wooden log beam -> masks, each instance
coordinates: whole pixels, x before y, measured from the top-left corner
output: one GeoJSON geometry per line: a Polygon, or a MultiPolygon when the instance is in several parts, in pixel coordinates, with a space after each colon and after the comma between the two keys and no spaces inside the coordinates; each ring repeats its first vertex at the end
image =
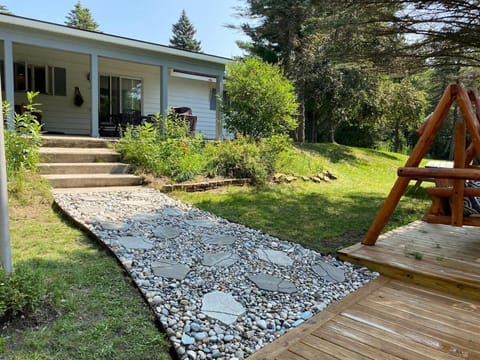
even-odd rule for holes
{"type": "Polygon", "coordinates": [[[475,150],[475,153],[478,157],[480,154],[480,124],[477,118],[476,114],[473,110],[472,103],[465,88],[459,85],[456,92],[456,100],[458,104],[463,117],[465,121],[466,125],[470,134],[470,140],[475,150]]]}
{"type": "Polygon", "coordinates": [[[480,170],[475,168],[466,168],[462,169],[454,168],[429,168],[407,167],[402,167],[397,170],[398,176],[404,178],[410,179],[425,178],[454,179],[471,180],[480,180],[480,170]]]}
{"type": "MultiPolygon", "coordinates": [[[[423,217],[424,221],[429,223],[436,224],[441,224],[450,225],[451,220],[451,216],[439,215],[428,214],[423,217]]],[[[480,226],[480,217],[475,216],[471,216],[469,217],[465,217],[463,221],[464,225],[469,226],[480,226]]]]}
{"type": "MultiPolygon", "coordinates": [[[[407,167],[418,167],[421,161],[426,154],[429,148],[440,128],[452,104],[453,99],[452,94],[456,85],[452,84],[447,87],[435,110],[427,124],[423,132],[405,165],[407,167]]],[[[410,179],[405,177],[398,177],[387,198],[379,210],[362,242],[364,245],[374,245],[378,237],[393,213],[408,185],[410,179]]]]}
{"type": "MultiPolygon", "coordinates": [[[[446,187],[438,187],[428,188],[426,189],[426,193],[431,196],[440,197],[449,197],[453,195],[453,186],[450,186],[446,187]]],[[[480,197],[480,188],[464,188],[464,196],[467,197],[480,197]]]]}

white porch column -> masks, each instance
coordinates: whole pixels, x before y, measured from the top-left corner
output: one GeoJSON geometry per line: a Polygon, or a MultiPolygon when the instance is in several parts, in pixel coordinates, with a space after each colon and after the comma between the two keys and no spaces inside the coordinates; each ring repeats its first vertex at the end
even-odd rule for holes
{"type": "Polygon", "coordinates": [[[4,72],[5,76],[4,80],[5,84],[5,100],[9,103],[10,107],[10,111],[7,115],[7,124],[8,129],[14,129],[14,107],[15,103],[14,90],[14,74],[13,45],[12,41],[8,39],[3,40],[4,52],[4,72]]]}
{"type": "Polygon", "coordinates": [[[92,53],[90,56],[90,74],[91,96],[91,137],[99,137],[99,87],[98,64],[98,54],[92,53]]]}
{"type": "Polygon", "coordinates": [[[223,139],[223,114],[221,110],[221,101],[219,100],[223,99],[223,73],[222,75],[216,77],[216,94],[217,98],[216,105],[216,138],[219,139],[223,139]]]}
{"type": "Polygon", "coordinates": [[[168,115],[168,95],[169,73],[169,68],[165,65],[164,64],[161,68],[161,90],[160,107],[160,111],[163,119],[164,118],[168,115]]]}

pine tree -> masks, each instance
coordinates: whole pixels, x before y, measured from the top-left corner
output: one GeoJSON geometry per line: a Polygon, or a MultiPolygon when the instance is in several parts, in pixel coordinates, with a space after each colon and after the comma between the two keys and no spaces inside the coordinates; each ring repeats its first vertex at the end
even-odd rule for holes
{"type": "Polygon", "coordinates": [[[11,13],[5,5],[0,5],[0,14],[14,15],[12,13],[12,11],[11,13]]]}
{"type": "Polygon", "coordinates": [[[197,52],[201,52],[201,42],[193,38],[196,32],[194,26],[190,22],[186,14],[185,10],[182,10],[182,13],[177,23],[172,25],[172,31],[173,35],[170,39],[170,45],[176,48],[186,50],[197,52]]]}
{"type": "Polygon", "coordinates": [[[66,17],[65,24],[70,27],[73,27],[85,30],[98,31],[99,25],[93,18],[91,13],[89,9],[82,6],[80,0],[78,0],[73,9],[69,13],[66,17]]]}

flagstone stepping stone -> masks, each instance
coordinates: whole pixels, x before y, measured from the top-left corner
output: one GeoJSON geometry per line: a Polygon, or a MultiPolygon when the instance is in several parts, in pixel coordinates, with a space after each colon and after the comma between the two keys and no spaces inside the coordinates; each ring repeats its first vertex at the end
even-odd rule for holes
{"type": "Polygon", "coordinates": [[[271,275],[263,274],[258,274],[248,277],[253,282],[254,282],[257,287],[263,290],[271,291],[275,291],[289,294],[293,293],[297,291],[296,287],[291,281],[279,278],[271,275]]]}
{"type": "Polygon", "coordinates": [[[139,207],[143,207],[146,206],[151,205],[151,202],[144,200],[124,200],[126,201],[122,201],[121,204],[135,206],[139,207]]]}
{"type": "Polygon", "coordinates": [[[318,275],[326,280],[332,282],[336,282],[336,283],[345,281],[345,275],[344,270],[329,264],[325,262],[320,261],[312,266],[312,270],[318,275]]]}
{"type": "Polygon", "coordinates": [[[185,212],[182,210],[176,208],[170,207],[166,207],[161,210],[161,213],[165,216],[181,216],[185,215],[185,212]]]}
{"type": "Polygon", "coordinates": [[[240,259],[238,255],[228,252],[218,252],[220,253],[216,253],[206,254],[203,259],[202,264],[202,265],[207,266],[211,266],[226,267],[230,266],[234,264],[240,259]]]}
{"type": "Polygon", "coordinates": [[[239,317],[245,313],[245,309],[240,303],[235,300],[231,294],[226,293],[218,291],[214,291],[206,294],[202,299],[202,306],[201,311],[206,315],[212,318],[216,319],[220,321],[226,325],[230,325],[234,323],[239,317]]]}
{"type": "Polygon", "coordinates": [[[193,220],[189,219],[184,221],[189,225],[196,227],[210,228],[215,226],[219,223],[210,220],[204,219],[195,219],[193,220]]]}
{"type": "Polygon", "coordinates": [[[152,270],[155,276],[158,276],[166,278],[170,278],[178,280],[183,280],[187,275],[190,271],[190,267],[184,264],[179,263],[174,261],[168,260],[163,259],[152,263],[152,270]]]}
{"type": "Polygon", "coordinates": [[[81,199],[81,200],[86,201],[93,201],[98,202],[100,200],[99,197],[93,196],[83,196],[81,199]]]}
{"type": "Polygon", "coordinates": [[[153,232],[155,236],[156,237],[164,239],[172,239],[178,237],[182,232],[180,229],[175,227],[166,225],[167,226],[159,226],[155,228],[153,232]]]}
{"type": "Polygon", "coordinates": [[[256,251],[259,258],[259,259],[264,261],[273,263],[282,266],[289,266],[293,264],[293,260],[284,253],[285,252],[275,250],[265,249],[257,249],[256,251]]]}
{"type": "Polygon", "coordinates": [[[126,236],[122,237],[118,237],[116,241],[122,246],[128,249],[144,249],[148,250],[153,248],[154,244],[150,242],[146,241],[142,238],[141,237],[129,236],[126,236]]]}
{"type": "Polygon", "coordinates": [[[97,205],[93,205],[89,206],[88,205],[86,206],[79,207],[76,209],[80,212],[84,214],[90,215],[91,214],[96,214],[105,212],[105,208],[101,207],[97,205]]]}
{"type": "Polygon", "coordinates": [[[137,214],[130,217],[131,220],[136,222],[147,223],[154,223],[162,219],[157,215],[141,214],[137,214]]]}
{"type": "Polygon", "coordinates": [[[127,230],[129,226],[126,224],[121,222],[109,221],[104,221],[99,224],[104,230],[117,231],[122,231],[127,230]]]}
{"type": "Polygon", "coordinates": [[[235,237],[228,235],[214,235],[203,238],[202,241],[204,244],[217,245],[233,245],[237,239],[235,237]]]}

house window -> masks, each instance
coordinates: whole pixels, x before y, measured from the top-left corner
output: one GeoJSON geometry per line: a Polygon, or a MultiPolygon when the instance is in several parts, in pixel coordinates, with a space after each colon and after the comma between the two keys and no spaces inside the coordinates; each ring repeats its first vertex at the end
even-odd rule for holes
{"type": "Polygon", "coordinates": [[[214,88],[211,89],[210,98],[210,110],[216,110],[217,102],[216,89],[214,88]]]}
{"type": "MultiPolygon", "coordinates": [[[[217,108],[217,93],[215,88],[213,88],[211,89],[210,98],[210,110],[216,110],[217,108]]],[[[226,90],[223,93],[223,98],[222,100],[223,104],[227,104],[227,103],[229,100],[226,90]]]]}
{"type": "Polygon", "coordinates": [[[67,95],[66,84],[66,68],[54,67],[53,70],[53,81],[52,81],[54,86],[53,90],[54,91],[50,93],[55,96],[65,96],[67,95]]]}
{"type": "Polygon", "coordinates": [[[15,91],[23,91],[27,90],[26,82],[27,80],[26,67],[24,63],[14,63],[14,87],[15,91]]]}
{"type": "Polygon", "coordinates": [[[42,65],[35,65],[18,62],[14,64],[14,91],[37,91],[43,94],[47,94],[59,96],[66,96],[66,69],[64,68],[54,67],[42,65]]]}

